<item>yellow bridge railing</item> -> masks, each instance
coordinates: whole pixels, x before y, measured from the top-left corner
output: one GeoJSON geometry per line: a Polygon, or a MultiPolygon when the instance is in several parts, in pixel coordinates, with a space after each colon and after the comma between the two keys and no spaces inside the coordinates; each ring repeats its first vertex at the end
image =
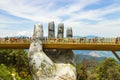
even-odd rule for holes
{"type": "MultiPolygon", "coordinates": [[[[120,58],[115,51],[120,51],[120,39],[112,38],[103,38],[105,39],[99,38],[94,38],[90,39],[84,38],[49,38],[47,39],[43,39],[42,42],[43,48],[52,49],[64,49],[79,50],[97,50],[108,51],[112,51],[115,56],[116,56],[119,61],[120,61],[120,58]]],[[[0,42],[0,49],[28,49],[30,46],[30,44],[32,40],[31,39],[21,40],[23,39],[19,40],[7,40],[1,39],[0,42]]]]}
{"type": "MultiPolygon", "coordinates": [[[[89,38],[91,39],[87,38],[47,38],[42,40],[43,44],[58,43],[67,44],[71,43],[69,44],[120,44],[120,38],[116,39],[118,38],[89,38]]],[[[17,39],[17,38],[12,40],[8,39],[7,40],[3,38],[4,39],[0,39],[0,44],[29,44],[31,41],[31,39],[19,39],[21,40],[17,39]]]]}

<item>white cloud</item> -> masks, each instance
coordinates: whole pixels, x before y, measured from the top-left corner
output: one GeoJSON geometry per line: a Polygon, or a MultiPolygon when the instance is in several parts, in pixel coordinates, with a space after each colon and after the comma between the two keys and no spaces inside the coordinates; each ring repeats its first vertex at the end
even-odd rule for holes
{"type": "Polygon", "coordinates": [[[96,53],[100,55],[102,57],[109,57],[116,58],[112,52],[113,51],[96,51],[96,53]]]}
{"type": "Polygon", "coordinates": [[[55,15],[62,16],[66,16],[64,15],[69,16],[67,15],[71,16],[75,16],[74,15],[76,11],[80,11],[85,7],[91,4],[94,4],[99,2],[101,0],[90,0],[88,1],[84,0],[80,0],[76,2],[69,5],[63,6],[63,7],[58,9],[55,13],[57,14],[55,15]]]}
{"type": "Polygon", "coordinates": [[[13,30],[0,30],[0,37],[13,36],[30,36],[28,37],[32,36],[33,31],[25,31],[13,30]]]}
{"type": "Polygon", "coordinates": [[[99,54],[94,51],[92,51],[88,54],[95,57],[101,57],[99,54]]]}
{"type": "Polygon", "coordinates": [[[52,20],[53,20],[57,22],[61,22],[61,18],[60,20],[59,16],[67,15],[70,14],[70,15],[74,13],[73,12],[81,10],[83,8],[88,5],[96,2],[97,1],[99,0],[93,0],[87,1],[83,0],[77,1],[75,3],[68,5],[65,6],[61,8],[61,7],[57,9],[54,10],[54,7],[56,7],[55,2],[47,0],[48,1],[38,1],[40,0],[33,1],[30,3],[31,2],[27,3],[26,2],[26,1],[28,2],[28,0],[21,0],[22,1],[14,0],[15,1],[9,0],[3,0],[5,1],[1,1],[0,4],[0,9],[4,10],[13,15],[18,16],[24,18],[31,19],[29,20],[44,22],[48,22],[52,20]]]}
{"type": "MultiPolygon", "coordinates": [[[[34,21],[35,23],[38,22],[47,24],[50,21],[55,21],[55,24],[57,24],[60,22],[64,22],[65,24],[65,30],[67,26],[68,27],[73,27],[74,33],[74,35],[80,35],[85,36],[89,34],[101,36],[111,36],[109,37],[115,36],[119,36],[120,34],[119,28],[120,24],[119,25],[120,19],[110,20],[106,19],[105,16],[106,15],[117,12],[120,12],[120,6],[115,3],[105,7],[92,10],[90,9],[85,11],[84,8],[88,6],[88,5],[97,4],[102,1],[100,0],[88,0],[90,1],[84,0],[79,0],[71,1],[72,3],[67,4],[63,6],[59,6],[62,4],[57,4],[55,3],[62,2],[67,2],[67,1],[61,0],[36,0],[32,1],[28,0],[19,0],[21,1],[15,0],[2,0],[0,3],[0,9],[5,11],[9,14],[23,18],[34,21]],[[86,22],[82,21],[82,19],[91,20],[93,20],[89,22],[86,22]],[[97,21],[97,23],[93,25],[94,24],[88,24],[95,21],[97,21]],[[63,19],[65,15],[69,17],[67,19],[63,19]]],[[[3,18],[2,16],[2,18],[0,21],[0,22],[5,23],[23,23],[25,22],[18,22],[15,20],[10,20],[7,18],[3,18]]],[[[0,23],[0,28],[4,27],[5,25],[1,24],[0,23]]],[[[44,34],[47,35],[47,33],[44,34]]],[[[69,3],[70,0],[68,1],[69,3]]],[[[6,25],[7,26],[7,24],[6,25]]]]}
{"type": "Polygon", "coordinates": [[[31,36],[32,35],[32,31],[31,33],[27,31],[18,31],[16,36],[31,36]]]}
{"type": "Polygon", "coordinates": [[[10,0],[6,0],[1,2],[0,3],[0,9],[4,10],[13,15],[24,18],[29,19],[34,21],[47,22],[51,20],[51,19],[54,20],[60,20],[57,18],[53,16],[55,15],[51,16],[50,15],[51,13],[47,11],[46,6],[48,6],[50,5],[45,4],[47,5],[45,6],[41,4],[45,2],[41,1],[38,0],[33,2],[33,4],[29,3],[27,3],[25,2],[29,0],[24,1],[26,0],[17,1],[19,0],[13,0],[15,1],[10,0]],[[39,3],[39,5],[40,6],[36,5],[38,6],[34,5],[36,4],[39,3]],[[38,2],[42,2],[40,3],[38,2]]]}
{"type": "MultiPolygon", "coordinates": [[[[92,51],[87,55],[89,55],[97,57],[107,57],[110,58],[108,57],[116,58],[118,60],[114,55],[112,52],[113,51],[92,51]]],[[[117,53],[119,55],[120,55],[118,51],[117,53]]]]}
{"type": "Polygon", "coordinates": [[[71,14],[71,19],[70,17],[69,21],[79,21],[83,19],[92,20],[98,21],[106,19],[104,17],[104,16],[112,13],[119,12],[120,12],[120,5],[113,4],[113,5],[108,6],[106,7],[93,10],[89,10],[85,11],[83,10],[78,13],[74,13],[74,14],[75,15],[71,14]]]}
{"type": "Polygon", "coordinates": [[[120,19],[116,19],[118,20],[104,20],[99,22],[95,24],[91,24],[82,22],[78,22],[74,21],[68,22],[65,23],[65,26],[69,27],[69,26],[73,28],[74,35],[78,35],[82,36],[93,35],[104,37],[116,37],[120,36],[120,30],[119,32],[120,28],[120,22],[119,24],[120,20],[120,19]]]}

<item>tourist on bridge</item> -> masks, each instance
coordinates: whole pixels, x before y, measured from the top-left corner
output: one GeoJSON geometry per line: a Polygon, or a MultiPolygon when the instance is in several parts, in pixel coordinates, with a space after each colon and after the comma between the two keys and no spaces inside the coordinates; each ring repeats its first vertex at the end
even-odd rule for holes
{"type": "Polygon", "coordinates": [[[120,41],[120,37],[117,37],[115,41],[115,42],[117,45],[120,41]]]}

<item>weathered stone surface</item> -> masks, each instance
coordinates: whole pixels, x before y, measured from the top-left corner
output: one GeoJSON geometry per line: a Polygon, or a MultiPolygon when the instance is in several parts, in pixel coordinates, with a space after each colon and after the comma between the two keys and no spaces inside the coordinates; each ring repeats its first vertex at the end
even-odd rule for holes
{"type": "MultiPolygon", "coordinates": [[[[74,52],[73,54],[72,50],[63,50],[49,49],[50,50],[46,49],[44,50],[45,52],[54,63],[55,63],[56,67],[57,71],[56,69],[56,74],[58,75],[56,80],[76,80],[76,67],[75,63],[76,65],[75,61],[74,52]]],[[[64,25],[65,24],[62,23],[58,24],[58,34],[61,34],[56,37],[58,38],[63,38],[64,37],[63,33],[64,35],[64,25]]],[[[65,33],[68,34],[67,37],[72,38],[73,33],[72,32],[72,28],[68,28],[67,32],[65,33]]]]}
{"type": "Polygon", "coordinates": [[[41,24],[38,24],[34,25],[34,30],[32,38],[35,38],[33,39],[38,38],[43,38],[43,25],[41,24]]]}
{"type": "Polygon", "coordinates": [[[73,50],[52,50],[52,49],[48,51],[45,50],[45,52],[54,63],[56,67],[56,74],[58,77],[59,78],[54,80],[60,80],[58,79],[63,80],[76,80],[76,72],[75,59],[74,55],[72,51],[73,50]],[[67,75],[66,77],[65,79],[65,75],[67,75]],[[72,79],[69,79],[70,77],[72,79]],[[66,79],[67,77],[68,79],[66,79]],[[51,53],[53,54],[50,54],[51,53]]]}
{"type": "MultiPolygon", "coordinates": [[[[42,34],[43,32],[43,30],[39,30],[41,29],[37,27],[39,26],[35,26],[33,37],[33,39],[30,46],[29,51],[28,57],[31,70],[34,80],[76,80],[76,69],[74,59],[75,59],[72,50],[62,50],[50,49],[52,50],[48,49],[44,49],[44,50],[43,52],[42,45],[42,41],[39,39],[43,36],[39,34],[42,34]]],[[[52,33],[54,33],[53,26],[52,24],[52,28],[47,29],[50,31],[52,31],[52,33]]],[[[49,38],[54,38],[54,36],[49,36],[49,38]]],[[[63,38],[63,36],[58,36],[58,38],[63,38]]],[[[64,30],[63,33],[61,30],[62,34],[63,34],[64,30]]]]}
{"type": "Polygon", "coordinates": [[[72,28],[70,27],[68,27],[66,33],[67,34],[66,37],[71,38],[69,37],[73,37],[72,28]]]}
{"type": "Polygon", "coordinates": [[[59,23],[58,26],[58,31],[57,38],[63,38],[64,36],[64,24],[63,23],[59,23]]]}
{"type": "Polygon", "coordinates": [[[55,38],[55,25],[53,21],[51,22],[49,22],[48,25],[48,38],[55,38]]]}
{"type": "Polygon", "coordinates": [[[49,78],[53,77],[54,73],[55,73],[56,69],[55,65],[49,57],[47,57],[47,55],[43,52],[42,47],[42,43],[40,39],[40,38],[44,37],[42,36],[43,32],[41,29],[43,29],[41,27],[37,25],[38,26],[35,25],[33,37],[29,50],[28,57],[30,67],[32,75],[34,80],[50,80],[46,78],[48,78],[51,77],[49,78]]]}

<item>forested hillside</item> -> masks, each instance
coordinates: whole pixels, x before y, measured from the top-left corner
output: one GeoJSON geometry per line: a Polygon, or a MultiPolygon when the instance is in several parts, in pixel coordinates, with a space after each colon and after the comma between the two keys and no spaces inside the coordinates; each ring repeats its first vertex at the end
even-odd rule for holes
{"type": "MultiPolygon", "coordinates": [[[[28,67],[27,52],[24,50],[17,50],[3,49],[5,50],[0,50],[0,80],[15,80],[13,79],[20,80],[32,80],[32,78],[30,72],[29,65],[28,67]]],[[[99,62],[98,63],[97,59],[92,58],[94,59],[89,60],[86,58],[84,58],[81,62],[77,61],[78,62],[76,66],[77,66],[77,79],[80,80],[120,80],[120,64],[118,64],[118,63],[115,59],[111,58],[105,58],[103,61],[99,62]]],[[[79,60],[78,58],[77,60],[79,60]]]]}

